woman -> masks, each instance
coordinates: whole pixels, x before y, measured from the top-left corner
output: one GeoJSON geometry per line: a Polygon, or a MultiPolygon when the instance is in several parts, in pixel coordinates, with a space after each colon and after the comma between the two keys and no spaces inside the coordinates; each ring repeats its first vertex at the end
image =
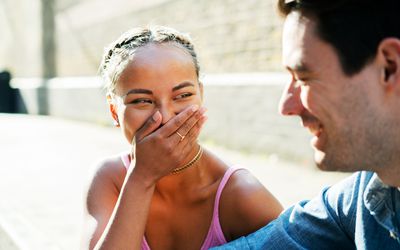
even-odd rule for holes
{"type": "Polygon", "coordinates": [[[88,238],[90,249],[204,249],[225,243],[254,231],[276,218],[282,210],[282,206],[248,171],[228,165],[197,143],[198,134],[206,119],[205,108],[201,107],[203,96],[203,87],[199,80],[199,68],[195,51],[188,37],[172,29],[163,27],[154,27],[132,30],[124,34],[110,46],[104,57],[101,68],[108,91],[107,97],[111,113],[116,125],[120,127],[128,142],[133,142],[131,152],[104,160],[99,166],[90,186],[87,197],[88,238]]]}

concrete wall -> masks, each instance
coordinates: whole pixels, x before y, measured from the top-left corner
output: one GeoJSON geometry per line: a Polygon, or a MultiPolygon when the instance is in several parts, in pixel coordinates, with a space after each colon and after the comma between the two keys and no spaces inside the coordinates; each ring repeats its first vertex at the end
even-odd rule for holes
{"type": "MultiPolygon", "coordinates": [[[[267,156],[280,157],[309,165],[312,155],[310,147],[305,147],[309,142],[309,135],[300,125],[299,119],[284,117],[278,114],[278,103],[283,87],[282,83],[288,80],[285,75],[274,73],[270,74],[210,74],[203,77],[205,96],[205,105],[208,109],[208,120],[202,134],[202,140],[251,153],[261,154],[267,156]]],[[[57,78],[46,82],[49,99],[49,115],[97,123],[112,126],[100,79],[95,77],[87,78],[57,78]]],[[[39,109],[37,92],[41,84],[39,80],[27,79],[14,79],[11,84],[20,89],[28,113],[37,114],[39,109]]]]}
{"type": "Polygon", "coordinates": [[[0,47],[0,69],[2,68],[9,69],[13,75],[34,77],[38,77],[41,73],[41,62],[40,58],[41,54],[41,23],[39,18],[40,16],[40,0],[0,0],[0,28],[1,32],[0,47]]]}

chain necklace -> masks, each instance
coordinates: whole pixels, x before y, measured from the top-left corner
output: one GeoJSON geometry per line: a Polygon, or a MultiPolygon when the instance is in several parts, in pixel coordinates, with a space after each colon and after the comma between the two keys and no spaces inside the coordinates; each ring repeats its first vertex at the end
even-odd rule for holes
{"type": "Polygon", "coordinates": [[[181,167],[176,168],[171,171],[171,174],[176,174],[194,165],[201,157],[203,152],[203,148],[200,146],[199,145],[199,150],[192,160],[183,166],[181,167]]]}

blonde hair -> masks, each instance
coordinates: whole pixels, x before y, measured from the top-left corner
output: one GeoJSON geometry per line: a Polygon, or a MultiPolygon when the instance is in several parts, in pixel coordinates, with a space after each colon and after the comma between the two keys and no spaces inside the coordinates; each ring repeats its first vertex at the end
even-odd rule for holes
{"type": "Polygon", "coordinates": [[[193,60],[197,76],[198,78],[200,69],[194,47],[189,36],[169,27],[157,26],[151,26],[149,27],[135,28],[126,32],[108,46],[105,50],[100,66],[100,73],[105,83],[105,87],[107,90],[108,94],[115,94],[116,85],[120,75],[130,61],[137,50],[139,48],[151,43],[159,44],[172,42],[177,44],[190,54],[193,60]]]}

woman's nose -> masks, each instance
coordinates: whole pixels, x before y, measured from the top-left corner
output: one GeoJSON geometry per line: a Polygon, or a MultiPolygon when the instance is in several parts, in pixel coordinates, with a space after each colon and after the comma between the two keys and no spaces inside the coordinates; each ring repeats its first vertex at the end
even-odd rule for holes
{"type": "Polygon", "coordinates": [[[298,87],[294,86],[294,82],[292,82],[286,87],[281,97],[279,105],[279,110],[280,114],[285,115],[299,115],[303,112],[304,108],[304,107],[301,101],[300,94],[301,96],[301,87],[298,87]]]}
{"type": "Polygon", "coordinates": [[[160,105],[159,110],[162,116],[162,124],[164,124],[166,123],[172,118],[176,115],[176,113],[174,109],[171,105],[160,105]]]}

